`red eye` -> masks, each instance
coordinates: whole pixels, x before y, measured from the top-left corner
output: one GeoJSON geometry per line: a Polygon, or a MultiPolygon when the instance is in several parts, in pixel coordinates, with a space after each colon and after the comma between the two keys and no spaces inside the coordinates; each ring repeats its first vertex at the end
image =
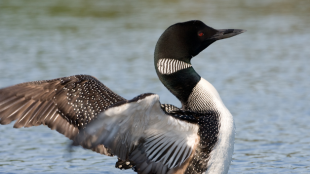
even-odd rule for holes
{"type": "Polygon", "coordinates": [[[200,37],[204,35],[204,33],[200,32],[199,31],[198,36],[200,36],[200,37]]]}

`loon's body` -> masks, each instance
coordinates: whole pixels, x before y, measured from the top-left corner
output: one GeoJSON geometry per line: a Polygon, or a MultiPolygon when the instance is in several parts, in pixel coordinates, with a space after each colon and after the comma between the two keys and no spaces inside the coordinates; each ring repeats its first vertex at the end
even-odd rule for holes
{"type": "Polygon", "coordinates": [[[0,89],[0,123],[5,125],[17,119],[14,127],[28,127],[43,124],[58,131],[74,141],[74,145],[80,145],[84,147],[106,155],[116,155],[119,159],[115,166],[124,169],[133,167],[139,173],[227,173],[232,158],[234,143],[234,123],[232,115],[225,106],[215,88],[195,71],[190,62],[193,57],[217,40],[240,34],[244,30],[216,30],[199,21],[190,21],[182,23],[178,23],[171,26],[163,33],[156,45],[154,63],[157,74],[162,83],[182,102],[182,109],[168,104],[160,104],[158,95],[149,93],[140,95],[131,100],[127,100],[116,94],[93,77],[85,75],[80,75],[45,81],[30,82],[0,89]]]}

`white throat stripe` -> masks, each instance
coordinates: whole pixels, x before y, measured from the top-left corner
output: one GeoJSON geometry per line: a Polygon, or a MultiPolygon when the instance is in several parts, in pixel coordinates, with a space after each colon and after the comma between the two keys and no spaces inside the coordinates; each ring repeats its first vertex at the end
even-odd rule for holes
{"type": "Polygon", "coordinates": [[[159,60],[157,64],[158,71],[162,74],[171,74],[183,69],[185,69],[191,67],[192,65],[178,60],[172,59],[163,58],[159,60]]]}

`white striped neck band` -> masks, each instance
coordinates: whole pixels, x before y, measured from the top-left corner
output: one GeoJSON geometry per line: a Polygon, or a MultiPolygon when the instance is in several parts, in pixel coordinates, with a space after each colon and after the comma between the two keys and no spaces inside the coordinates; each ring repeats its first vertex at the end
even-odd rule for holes
{"type": "Polygon", "coordinates": [[[171,74],[176,72],[180,70],[186,69],[190,67],[192,67],[192,65],[178,60],[166,58],[162,58],[161,60],[160,58],[157,64],[158,71],[162,74],[171,74]]]}

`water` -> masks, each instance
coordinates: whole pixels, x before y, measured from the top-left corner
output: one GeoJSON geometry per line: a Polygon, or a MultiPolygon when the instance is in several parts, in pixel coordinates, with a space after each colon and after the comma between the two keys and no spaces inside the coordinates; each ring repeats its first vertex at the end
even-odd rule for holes
{"type": "MultiPolygon", "coordinates": [[[[192,63],[197,72],[216,87],[226,105],[234,116],[237,129],[233,159],[229,173],[310,173],[310,82],[309,78],[310,70],[309,28],[310,4],[305,0],[271,0],[267,1],[243,0],[234,1],[216,0],[184,1],[180,0],[160,1],[97,1],[91,0],[52,1],[30,0],[26,1],[8,0],[0,0],[0,87],[4,87],[22,82],[55,78],[79,74],[88,74],[96,77],[115,92],[128,99],[145,92],[152,92],[160,95],[162,103],[170,103],[180,106],[179,102],[165,89],[156,76],[153,65],[153,57],[154,47],[159,36],[167,27],[174,23],[198,18],[214,28],[238,28],[248,30],[244,34],[225,40],[216,42],[193,59],[192,63]]],[[[81,148],[74,149],[74,154],[68,154],[67,148],[70,141],[62,135],[43,126],[21,129],[13,129],[11,125],[0,126],[0,173],[133,173],[129,170],[121,171],[113,168],[116,160],[81,148]]]]}

